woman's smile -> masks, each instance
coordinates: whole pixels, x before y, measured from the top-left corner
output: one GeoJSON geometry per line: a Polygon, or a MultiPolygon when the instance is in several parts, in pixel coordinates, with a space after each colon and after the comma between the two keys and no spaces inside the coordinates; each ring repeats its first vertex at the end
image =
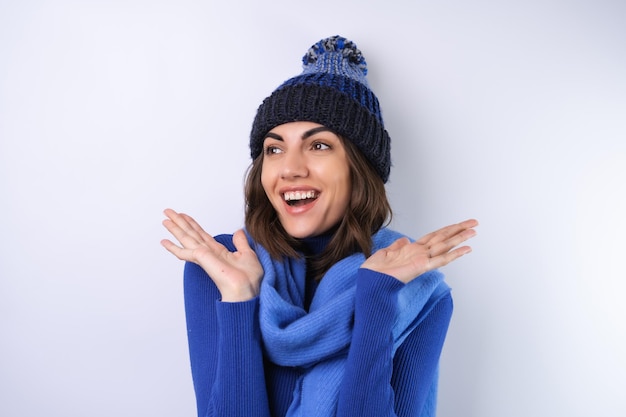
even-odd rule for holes
{"type": "Polygon", "coordinates": [[[283,193],[284,199],[287,204],[291,206],[302,205],[299,203],[309,203],[313,201],[318,197],[318,193],[313,190],[297,190],[295,191],[288,191],[283,193]]]}
{"type": "Polygon", "coordinates": [[[317,201],[319,194],[317,191],[311,190],[297,190],[295,191],[288,191],[283,193],[283,197],[286,211],[291,214],[294,215],[306,212],[313,207],[317,201]]]}

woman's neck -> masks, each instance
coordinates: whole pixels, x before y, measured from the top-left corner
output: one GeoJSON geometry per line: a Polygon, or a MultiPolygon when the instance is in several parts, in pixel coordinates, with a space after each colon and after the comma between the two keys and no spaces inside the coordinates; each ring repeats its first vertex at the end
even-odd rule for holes
{"type": "Polygon", "coordinates": [[[303,253],[308,257],[313,257],[322,253],[332,238],[334,233],[330,232],[317,236],[305,238],[300,240],[302,247],[303,253]]]}

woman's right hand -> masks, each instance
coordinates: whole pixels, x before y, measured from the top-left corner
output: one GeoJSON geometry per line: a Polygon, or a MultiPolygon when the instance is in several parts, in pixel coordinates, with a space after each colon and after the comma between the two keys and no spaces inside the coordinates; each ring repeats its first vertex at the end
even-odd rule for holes
{"type": "Polygon", "coordinates": [[[162,246],[179,259],[192,262],[201,266],[214,282],[220,292],[224,302],[236,302],[249,300],[257,296],[259,292],[260,284],[264,271],[255,253],[250,246],[242,229],[233,234],[233,243],[238,251],[231,252],[202,229],[194,219],[184,213],[178,213],[171,209],[167,209],[163,212],[167,218],[162,222],[166,229],[180,242],[180,246],[167,239],[161,241],[162,246]]]}

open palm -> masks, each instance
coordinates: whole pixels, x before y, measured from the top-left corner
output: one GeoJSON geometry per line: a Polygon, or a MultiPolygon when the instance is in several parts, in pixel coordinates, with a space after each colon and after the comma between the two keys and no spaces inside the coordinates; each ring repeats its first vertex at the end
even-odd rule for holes
{"type": "Polygon", "coordinates": [[[164,212],[167,218],[162,222],[167,230],[180,242],[180,246],[167,239],[162,240],[161,244],[171,253],[179,259],[196,263],[201,266],[212,279],[222,295],[222,301],[234,302],[248,300],[258,295],[263,269],[255,253],[251,248],[243,231],[239,230],[233,236],[233,243],[237,251],[231,252],[201,228],[199,224],[191,217],[185,214],[179,213],[167,208],[164,212]]]}
{"type": "Polygon", "coordinates": [[[406,238],[399,239],[386,248],[378,250],[363,263],[361,267],[390,275],[406,283],[430,270],[444,266],[472,250],[469,246],[456,247],[476,234],[475,228],[479,223],[475,220],[471,219],[460,223],[448,226],[428,234],[412,243],[406,238]]]}

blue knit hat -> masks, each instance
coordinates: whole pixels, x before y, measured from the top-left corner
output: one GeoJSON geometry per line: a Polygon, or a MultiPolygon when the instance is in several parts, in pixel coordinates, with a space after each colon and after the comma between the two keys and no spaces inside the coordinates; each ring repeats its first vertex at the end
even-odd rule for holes
{"type": "Polygon", "coordinates": [[[350,140],[364,154],[383,181],[387,182],[391,168],[390,153],[390,137],[385,129],[378,100],[369,87],[366,79],[367,71],[366,61],[354,43],[340,36],[334,36],[319,41],[310,48],[303,58],[303,73],[284,82],[260,105],[253,123],[250,140],[251,157],[254,159],[261,154],[265,135],[275,127],[285,123],[297,121],[310,121],[326,126],[345,139],[350,140]]]}

